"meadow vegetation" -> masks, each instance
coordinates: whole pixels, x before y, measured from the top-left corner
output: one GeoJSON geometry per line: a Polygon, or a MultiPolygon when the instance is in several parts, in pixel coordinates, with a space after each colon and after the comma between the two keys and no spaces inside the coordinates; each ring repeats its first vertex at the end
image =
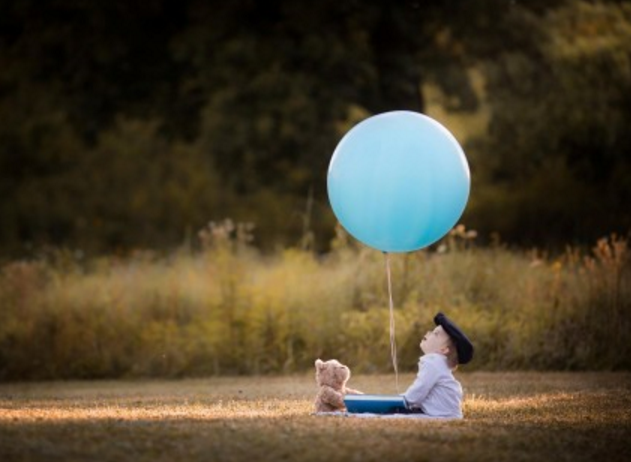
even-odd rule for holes
{"type": "MultiPolygon", "coordinates": [[[[628,436],[631,431],[631,375],[627,372],[456,372],[465,390],[464,419],[454,421],[379,419],[312,415],[316,385],[312,373],[275,377],[216,377],[207,379],[90,381],[0,384],[0,459],[7,461],[69,460],[132,461],[267,461],[291,460],[310,461],[423,461],[428,460],[537,461],[554,459],[560,461],[629,460],[631,445],[628,436]]],[[[393,377],[389,375],[354,375],[350,385],[369,392],[393,393],[393,377]]],[[[403,374],[402,382],[412,382],[413,374],[403,374]]]]}
{"type": "MultiPolygon", "coordinates": [[[[109,257],[87,261],[70,252],[55,251],[34,260],[6,262],[0,270],[0,379],[7,380],[143,377],[194,377],[221,375],[294,373],[311,369],[316,358],[337,358],[358,373],[384,373],[392,370],[388,330],[388,297],[383,254],[355,243],[340,230],[329,254],[321,255],[296,247],[262,255],[250,244],[252,227],[228,221],[210,224],[199,236],[198,245],[164,256],[142,252],[125,258],[109,257]]],[[[614,235],[599,240],[592,250],[570,248],[559,254],[511,249],[498,242],[488,247],[475,246],[474,233],[459,226],[435,248],[391,257],[399,370],[415,371],[420,337],[431,327],[433,314],[442,310],[457,321],[475,342],[476,357],[466,370],[628,370],[631,366],[631,346],[627,337],[631,329],[631,263],[628,240],[614,235]]]]}

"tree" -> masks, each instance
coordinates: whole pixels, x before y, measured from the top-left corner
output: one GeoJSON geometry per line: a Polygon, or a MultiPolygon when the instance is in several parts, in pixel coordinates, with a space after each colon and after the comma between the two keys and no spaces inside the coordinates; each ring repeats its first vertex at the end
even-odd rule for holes
{"type": "Polygon", "coordinates": [[[480,187],[470,210],[471,224],[486,231],[498,231],[510,240],[531,244],[591,240],[614,231],[625,233],[631,228],[631,215],[627,205],[631,197],[631,137],[627,128],[631,115],[631,7],[627,4],[572,2],[566,6],[550,11],[541,18],[523,17],[528,21],[538,24],[538,29],[545,37],[530,54],[518,49],[506,49],[500,58],[485,64],[489,101],[493,112],[489,135],[474,148],[480,187]]]}
{"type": "Polygon", "coordinates": [[[483,231],[499,230],[509,239],[544,242],[552,238],[593,238],[587,234],[629,226],[624,206],[628,198],[628,86],[628,6],[625,2],[582,3],[566,0],[529,1],[485,0],[426,1],[324,0],[307,5],[290,0],[216,2],[204,0],[169,0],[89,2],[16,0],[0,3],[0,193],[0,210],[6,223],[0,233],[0,249],[22,249],[25,242],[51,242],[57,245],[84,245],[105,251],[120,247],[179,245],[184,228],[227,217],[256,223],[257,244],[266,247],[303,242],[315,232],[317,249],[326,250],[336,224],[326,196],[326,169],[335,145],[351,126],[374,113],[396,109],[425,110],[424,83],[433,83],[447,95],[450,111],[475,111],[481,101],[471,84],[468,71],[473,67],[485,71],[492,122],[488,135],[467,148],[473,171],[473,196],[465,220],[483,231]],[[585,216],[597,213],[598,228],[590,226],[585,216]],[[538,225],[544,219],[553,225],[544,230],[538,225]]]}

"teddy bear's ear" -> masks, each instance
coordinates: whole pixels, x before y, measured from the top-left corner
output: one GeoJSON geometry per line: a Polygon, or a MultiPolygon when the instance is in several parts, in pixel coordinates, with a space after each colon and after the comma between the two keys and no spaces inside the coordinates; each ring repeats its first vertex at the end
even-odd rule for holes
{"type": "Polygon", "coordinates": [[[322,368],[320,367],[324,364],[322,360],[321,359],[317,359],[315,362],[315,366],[318,368],[322,368]]]}

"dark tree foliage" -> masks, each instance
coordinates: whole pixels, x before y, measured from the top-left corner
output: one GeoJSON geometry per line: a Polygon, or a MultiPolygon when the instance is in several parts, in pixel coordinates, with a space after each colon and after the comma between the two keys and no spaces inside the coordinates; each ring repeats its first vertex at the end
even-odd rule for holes
{"type": "Polygon", "coordinates": [[[499,231],[509,240],[542,245],[570,240],[587,241],[606,231],[625,231],[630,224],[626,204],[629,196],[628,77],[624,72],[630,53],[623,41],[631,20],[626,2],[474,0],[429,1],[325,0],[307,3],[288,0],[254,1],[167,0],[87,2],[72,0],[11,0],[0,3],[0,216],[0,253],[16,256],[44,244],[82,248],[92,252],[177,246],[208,221],[226,217],[256,223],[257,244],[264,248],[309,242],[319,250],[326,250],[335,225],[326,196],[326,169],[335,144],[353,124],[372,114],[395,109],[426,110],[425,83],[437,86],[449,97],[446,107],[451,112],[475,112],[482,106],[491,108],[490,128],[486,135],[467,145],[474,177],[472,200],[465,219],[485,233],[499,231]],[[555,46],[567,23],[578,24],[572,32],[581,38],[603,16],[620,32],[616,35],[596,28],[594,40],[611,40],[608,47],[595,51],[583,43],[563,54],[555,46]],[[472,67],[485,73],[486,95],[476,92],[468,76],[472,67]],[[541,217],[558,224],[544,229],[537,226],[541,217]],[[582,98],[595,85],[603,87],[589,99],[582,98]],[[591,228],[587,215],[600,224],[591,228]]]}
{"type": "Polygon", "coordinates": [[[631,230],[631,210],[627,205],[631,199],[631,137],[628,129],[631,115],[631,4],[610,5],[600,2],[574,2],[540,16],[524,11],[513,13],[514,19],[523,24],[531,24],[532,35],[541,37],[530,45],[503,48],[495,60],[484,63],[492,117],[488,134],[470,149],[479,171],[478,192],[469,211],[472,226],[489,231],[494,230],[520,244],[561,246],[570,242],[579,244],[615,232],[623,235],[631,230]]]}

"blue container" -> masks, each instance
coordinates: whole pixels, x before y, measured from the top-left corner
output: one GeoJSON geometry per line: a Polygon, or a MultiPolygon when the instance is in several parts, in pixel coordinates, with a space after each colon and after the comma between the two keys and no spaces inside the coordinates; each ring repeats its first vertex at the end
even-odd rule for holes
{"type": "Polygon", "coordinates": [[[408,412],[403,397],[398,395],[375,395],[366,394],[362,395],[345,395],[344,402],[349,413],[365,413],[388,414],[408,412]]]}

